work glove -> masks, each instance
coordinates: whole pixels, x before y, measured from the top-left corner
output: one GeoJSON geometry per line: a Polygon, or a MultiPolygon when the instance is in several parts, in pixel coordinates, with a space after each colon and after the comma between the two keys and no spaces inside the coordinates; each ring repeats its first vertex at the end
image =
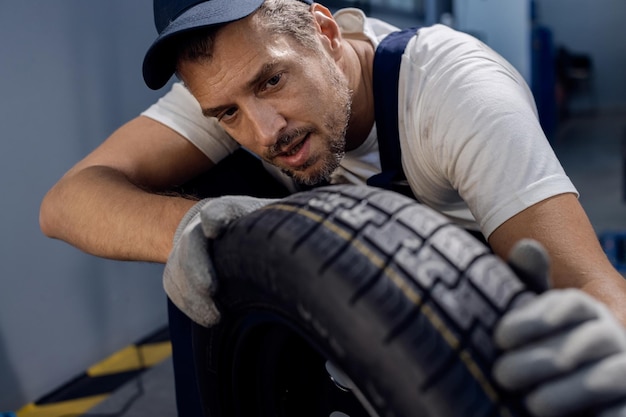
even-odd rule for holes
{"type": "Polygon", "coordinates": [[[193,321],[205,327],[209,327],[217,323],[220,318],[220,314],[213,300],[218,285],[214,268],[209,253],[210,241],[220,235],[231,222],[277,200],[273,199],[262,199],[246,196],[227,196],[223,197],[201,200],[192,207],[185,215],[177,228],[174,239],[173,247],[164,269],[163,282],[165,291],[172,302],[193,321]]]}
{"type": "Polygon", "coordinates": [[[543,293],[551,287],[549,278],[550,270],[550,259],[548,254],[544,247],[537,241],[533,239],[523,239],[515,244],[508,256],[507,263],[526,286],[527,288],[536,293],[543,293]]]}
{"type": "MultiPolygon", "coordinates": [[[[553,417],[579,415],[603,417],[626,417],[626,330],[614,317],[606,306],[579,290],[568,289],[564,290],[549,290],[504,315],[494,331],[495,343],[503,350],[503,354],[494,365],[494,376],[500,385],[509,390],[524,393],[526,407],[536,417],[553,417]]],[[[541,274],[541,267],[534,272],[541,274]]]]}

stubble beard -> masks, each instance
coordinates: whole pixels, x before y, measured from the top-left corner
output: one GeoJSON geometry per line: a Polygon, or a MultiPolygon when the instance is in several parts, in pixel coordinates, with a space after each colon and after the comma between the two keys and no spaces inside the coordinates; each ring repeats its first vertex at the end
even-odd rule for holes
{"type": "Polygon", "coordinates": [[[291,177],[298,183],[308,186],[314,186],[329,182],[334,171],[339,167],[341,162],[345,155],[346,135],[351,106],[349,102],[343,107],[341,122],[337,116],[333,118],[334,125],[330,126],[328,122],[326,126],[332,133],[323,137],[322,140],[326,146],[324,150],[316,155],[296,170],[282,169],[285,174],[291,177]],[[315,165],[314,171],[310,169],[315,165]]]}
{"type": "MultiPolygon", "coordinates": [[[[336,102],[338,111],[330,113],[324,122],[324,128],[329,133],[321,137],[321,141],[326,145],[324,150],[316,155],[296,170],[282,169],[285,174],[293,178],[297,183],[309,186],[315,186],[329,182],[334,171],[339,167],[341,162],[345,155],[346,141],[346,136],[351,113],[352,93],[346,84],[345,80],[341,77],[338,71],[333,68],[329,74],[330,86],[337,94],[336,102]],[[312,171],[308,170],[315,165],[318,166],[312,171]]],[[[307,133],[316,133],[314,130],[307,133]]]]}

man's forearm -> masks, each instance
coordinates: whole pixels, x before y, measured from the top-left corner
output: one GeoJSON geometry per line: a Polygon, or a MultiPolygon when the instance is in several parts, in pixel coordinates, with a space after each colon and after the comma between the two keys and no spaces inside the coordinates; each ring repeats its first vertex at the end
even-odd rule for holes
{"type": "Polygon", "coordinates": [[[148,192],[131,183],[124,174],[111,168],[102,166],[92,166],[75,173],[70,173],[65,177],[47,194],[42,203],[40,215],[40,222],[42,230],[47,236],[62,240],[90,254],[113,259],[158,262],[165,262],[170,251],[176,227],[188,209],[195,204],[195,201],[175,196],[166,196],[148,192]]]}
{"type": "Polygon", "coordinates": [[[551,275],[552,285],[557,288],[579,288],[608,305],[619,320],[626,326],[626,281],[609,262],[600,245],[591,224],[575,196],[571,194],[563,194],[540,202],[520,213],[507,221],[490,236],[489,242],[496,253],[506,259],[513,245],[522,238],[531,238],[537,240],[545,247],[551,258],[551,275]]]}

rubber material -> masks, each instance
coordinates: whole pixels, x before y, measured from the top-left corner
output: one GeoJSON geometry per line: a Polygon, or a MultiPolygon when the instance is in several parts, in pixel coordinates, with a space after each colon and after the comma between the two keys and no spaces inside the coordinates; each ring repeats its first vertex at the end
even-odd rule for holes
{"type": "Polygon", "coordinates": [[[460,417],[464,416],[527,416],[517,399],[505,395],[492,379],[490,369],[498,353],[491,338],[494,325],[506,310],[532,296],[507,265],[493,255],[487,247],[437,213],[399,194],[371,187],[333,186],[296,194],[245,217],[234,223],[214,244],[212,256],[220,280],[216,301],[223,317],[219,325],[194,335],[200,383],[207,416],[329,416],[335,410],[351,415],[460,417]],[[346,403],[324,381],[331,380],[323,369],[325,360],[337,365],[357,386],[346,403]]]}

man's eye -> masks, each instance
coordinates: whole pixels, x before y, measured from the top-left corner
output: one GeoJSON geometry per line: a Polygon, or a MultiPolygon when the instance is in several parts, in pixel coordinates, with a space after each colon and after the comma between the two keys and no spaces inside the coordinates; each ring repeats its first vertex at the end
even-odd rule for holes
{"type": "Polygon", "coordinates": [[[267,82],[267,87],[272,87],[277,85],[281,81],[282,75],[283,74],[277,74],[270,78],[267,82]]]}
{"type": "Polygon", "coordinates": [[[218,120],[221,121],[226,121],[231,118],[236,114],[237,109],[233,107],[226,110],[218,116],[218,120]]]}

